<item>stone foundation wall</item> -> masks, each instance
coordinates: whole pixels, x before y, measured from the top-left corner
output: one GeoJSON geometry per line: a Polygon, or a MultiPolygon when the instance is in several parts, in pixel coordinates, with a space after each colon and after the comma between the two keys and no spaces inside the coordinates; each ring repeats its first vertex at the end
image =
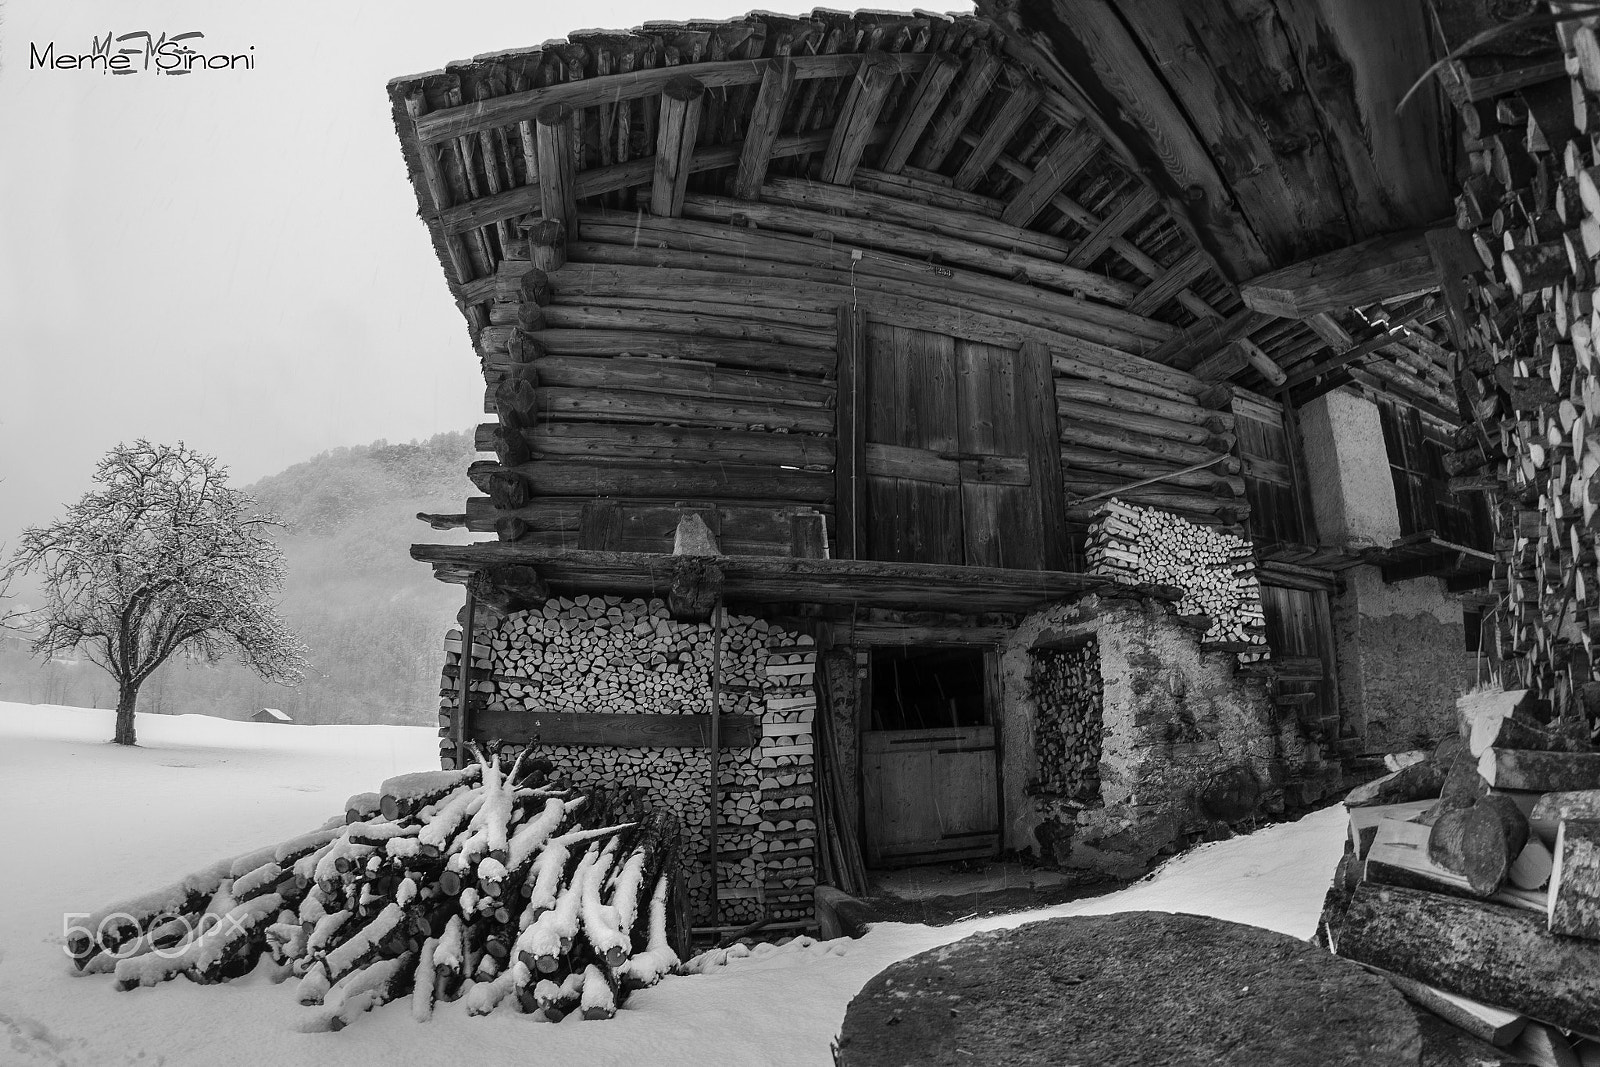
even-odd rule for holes
{"type": "MultiPolygon", "coordinates": [[[[726,617],[720,673],[721,713],[757,715],[761,723],[759,746],[719,753],[719,914],[711,915],[708,855],[710,764],[708,749],[535,744],[534,754],[553,763],[556,773],[578,782],[645,787],[651,802],[678,812],[686,827],[685,856],[694,920],[701,925],[740,925],[768,916],[776,921],[811,920],[816,833],[813,751],[815,640],[745,615],[726,617]]],[[[473,705],[491,711],[673,715],[706,713],[711,705],[712,624],[674,622],[662,602],[583,596],[550,600],[542,608],[514,614],[475,634],[471,685],[473,705]]],[[[455,678],[448,668],[442,687],[441,732],[447,735],[456,713],[455,678]]],[[[460,641],[447,642],[447,666],[459,667],[460,641]]]]}
{"type": "Polygon", "coordinates": [[[1202,651],[1194,628],[1178,620],[1170,605],[1149,600],[1087,598],[1075,604],[1058,606],[1027,618],[1002,648],[1002,672],[1008,700],[1002,725],[1007,847],[1036,848],[1047,861],[1129,875],[1145,870],[1153,859],[1268,811],[1281,810],[1285,766],[1279,726],[1261,676],[1239,669],[1233,654],[1202,651]],[[1079,647],[1091,639],[1095,643],[1102,689],[1102,729],[1098,796],[1076,799],[1039,789],[1036,736],[1040,728],[1054,729],[1060,711],[1040,707],[1029,677],[1038,661],[1036,649],[1079,647]]]}

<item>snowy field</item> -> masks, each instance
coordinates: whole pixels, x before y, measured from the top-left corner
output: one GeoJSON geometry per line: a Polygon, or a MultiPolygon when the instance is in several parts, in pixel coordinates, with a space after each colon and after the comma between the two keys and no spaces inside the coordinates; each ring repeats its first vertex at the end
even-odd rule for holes
{"type": "Polygon", "coordinates": [[[63,912],[85,912],[168,882],[215,859],[307,831],[341,810],[346,796],[374,788],[390,774],[436,766],[436,735],[431,729],[381,726],[280,726],[189,716],[139,716],[139,749],[111,746],[112,712],[0,703],[0,808],[8,828],[0,865],[0,1067],[301,1067],[377,1067],[464,1062],[485,1065],[538,1062],[700,1067],[831,1064],[829,1048],[851,996],[874,974],[896,960],[975,932],[1055,916],[1141,910],[1185,911],[1263,926],[1302,938],[1311,936],[1347,829],[1342,807],[1191,852],[1129,889],[1040,911],[976,920],[942,928],[883,923],[862,939],[760,952],[699,975],[672,978],[634,995],[614,1021],[583,1022],[577,1013],[555,1026],[504,1009],[486,1018],[467,1018],[461,1002],[439,1005],[431,1023],[416,1023],[400,1003],[381,1008],[338,1033],[299,1034],[292,1027],[304,1009],[261,972],[223,985],[197,986],[182,979],[151,989],[117,993],[107,975],[75,977],[62,948],[63,912]]]}

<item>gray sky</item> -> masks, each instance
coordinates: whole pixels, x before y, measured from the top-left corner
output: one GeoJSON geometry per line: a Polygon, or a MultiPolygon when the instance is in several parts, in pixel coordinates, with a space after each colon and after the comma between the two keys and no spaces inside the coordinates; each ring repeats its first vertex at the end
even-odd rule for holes
{"type": "Polygon", "coordinates": [[[465,329],[419,221],[390,119],[384,83],[479,53],[535,45],[583,27],[633,27],[650,19],[727,18],[749,11],[752,0],[627,0],[570,5],[548,1],[438,3],[277,0],[246,5],[168,0],[8,0],[0,9],[0,420],[0,544],[12,544],[21,526],[46,522],[86,489],[95,460],[120,439],[179,440],[219,455],[242,484],[337,446],[423,437],[479,422],[482,387],[465,329]],[[205,33],[190,45],[210,54],[255,51],[255,70],[197,71],[180,77],[29,68],[30,44],[86,54],[95,35],[205,33]]]}

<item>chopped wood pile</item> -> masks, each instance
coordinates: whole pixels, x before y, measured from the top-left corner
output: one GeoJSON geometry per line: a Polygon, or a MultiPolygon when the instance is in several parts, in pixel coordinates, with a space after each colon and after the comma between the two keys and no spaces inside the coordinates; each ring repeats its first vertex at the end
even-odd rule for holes
{"type": "Polygon", "coordinates": [[[1394,773],[1353,790],[1346,800],[1350,816],[1350,837],[1325,906],[1318,939],[1342,956],[1390,975],[1402,993],[1464,1030],[1531,1063],[1578,1063],[1575,1042],[1587,1063],[1600,1054],[1600,757],[1575,730],[1551,718],[1550,707],[1531,690],[1471,694],[1459,703],[1461,731],[1430,753],[1410,753],[1394,773]]]}
{"type": "MultiPolygon", "coordinates": [[[[695,916],[704,924],[745,924],[761,920],[803,926],[812,922],[819,820],[814,802],[815,639],[758,619],[724,614],[716,695],[724,726],[718,756],[716,903],[709,860],[710,758],[707,748],[666,740],[652,733],[664,716],[706,716],[712,705],[713,624],[674,621],[664,601],[581,595],[551,598],[541,607],[510,614],[474,635],[469,678],[470,736],[500,738],[505,752],[525,747],[571,780],[616,782],[648,788],[652,801],[680,815],[689,837],[685,873],[695,916]],[[752,724],[751,740],[740,743],[726,726],[736,718],[752,724]]],[[[459,689],[461,634],[450,631],[441,687],[441,744],[453,751],[459,689]]]]}
{"type": "Polygon", "coordinates": [[[1098,638],[1091,636],[1085,643],[1070,649],[1040,649],[1033,651],[1030,683],[1039,718],[1033,736],[1040,777],[1029,788],[1030,793],[1088,802],[1100,799],[1099,765],[1102,752],[1103,718],[1103,681],[1101,676],[1098,638]]]}
{"type": "Polygon", "coordinates": [[[301,1020],[300,1030],[339,1030],[363,1011],[409,995],[413,1018],[427,1019],[436,1001],[464,998],[468,1014],[484,1015],[503,1003],[554,1021],[577,1010],[588,1020],[612,1017],[632,990],[653,985],[677,966],[685,931],[676,906],[680,830],[675,815],[642,807],[632,791],[578,788],[524,774],[522,758],[507,768],[480,753],[476,766],[400,775],[348,800],[346,812],[312,832],[213,864],[165,888],[122,901],[89,915],[69,938],[68,948],[80,972],[113,973],[118,990],[152,986],[181,975],[199,983],[223,982],[251,972],[268,956],[279,980],[294,977],[299,1001],[316,1009],[301,1020]]]}
{"type": "Polygon", "coordinates": [[[1209,622],[1201,647],[1240,653],[1241,662],[1266,658],[1265,620],[1251,541],[1210,527],[1199,525],[1160,509],[1140,507],[1113,497],[1098,508],[1085,545],[1089,572],[1126,584],[1150,583],[1177,586],[1185,592],[1178,609],[1183,614],[1207,616],[1209,622]]]}
{"type": "MultiPolygon", "coordinates": [[[[1457,226],[1466,240],[1436,240],[1435,249],[1463,344],[1459,382],[1464,413],[1471,414],[1445,464],[1453,492],[1489,492],[1500,560],[1491,589],[1503,597],[1496,633],[1499,654],[1522,685],[1535,687],[1561,711],[1600,697],[1590,654],[1600,620],[1600,581],[1593,542],[1600,491],[1600,456],[1587,412],[1600,408],[1595,260],[1600,254],[1600,164],[1595,136],[1600,130],[1600,55],[1593,18],[1559,24],[1560,45],[1547,27],[1504,36],[1439,75],[1467,128],[1471,171],[1457,200],[1457,226]],[[1463,64],[1493,65],[1495,73],[1474,76],[1463,64]]],[[[1448,230],[1429,238],[1456,238],[1448,230]]]]}

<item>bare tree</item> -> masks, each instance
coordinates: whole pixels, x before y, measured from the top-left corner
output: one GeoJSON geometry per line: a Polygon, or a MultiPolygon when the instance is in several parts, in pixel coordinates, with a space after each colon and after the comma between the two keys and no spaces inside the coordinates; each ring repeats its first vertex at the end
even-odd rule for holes
{"type": "Polygon", "coordinates": [[[305,645],[285,627],[271,600],[284,579],[283,555],[265,531],[282,523],[257,510],[253,498],[226,485],[227,471],[215,458],[184,447],[153,444],[143,440],[113,448],[97,465],[93,488],[51,525],[26,528],[4,576],[36,571],[43,580],[45,603],[38,611],[34,652],[44,655],[79,648],[117,680],[116,743],[135,744],[134,713],[140,685],[168,658],[180,651],[213,662],[231,653],[271,682],[296,682],[306,669],[305,645]]]}

